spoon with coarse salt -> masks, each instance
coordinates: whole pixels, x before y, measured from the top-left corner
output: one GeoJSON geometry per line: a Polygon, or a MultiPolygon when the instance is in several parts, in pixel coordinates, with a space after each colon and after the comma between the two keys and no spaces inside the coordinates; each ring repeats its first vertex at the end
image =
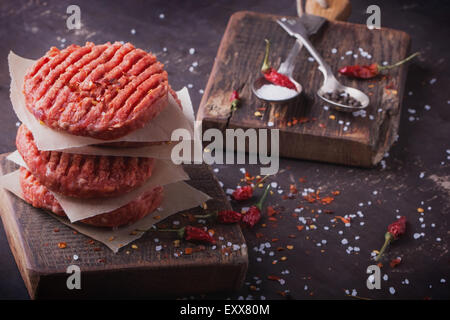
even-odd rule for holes
{"type": "MultiPolygon", "coordinates": [[[[301,41],[296,41],[287,58],[280,66],[277,72],[281,75],[286,76],[293,85],[294,85],[295,89],[275,84],[269,81],[263,76],[256,79],[252,85],[252,90],[256,97],[267,103],[274,103],[276,104],[285,103],[293,100],[300,95],[302,91],[302,87],[298,82],[293,79],[292,75],[294,67],[293,61],[300,50],[302,46],[301,41]]],[[[270,43],[267,39],[266,42],[266,51],[263,66],[267,65],[270,43]]]]}

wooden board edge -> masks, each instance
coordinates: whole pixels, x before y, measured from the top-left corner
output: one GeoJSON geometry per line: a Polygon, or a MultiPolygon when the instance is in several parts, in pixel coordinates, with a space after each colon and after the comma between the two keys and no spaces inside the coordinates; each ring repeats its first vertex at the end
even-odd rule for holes
{"type": "MultiPolygon", "coordinates": [[[[40,276],[38,272],[36,272],[28,258],[27,252],[29,252],[30,248],[26,246],[26,244],[22,237],[17,220],[13,214],[12,204],[11,204],[9,191],[5,190],[4,188],[0,188],[0,215],[10,249],[14,257],[15,261],[31,299],[34,299],[40,276]]],[[[0,161],[2,161],[9,153],[4,154],[0,154],[0,161]]],[[[0,175],[5,174],[0,165],[0,175]]]]}

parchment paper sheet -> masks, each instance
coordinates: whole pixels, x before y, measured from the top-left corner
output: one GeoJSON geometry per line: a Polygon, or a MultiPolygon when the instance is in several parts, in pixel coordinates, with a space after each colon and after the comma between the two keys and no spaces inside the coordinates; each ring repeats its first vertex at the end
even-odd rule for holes
{"type": "MultiPolygon", "coordinates": [[[[169,93],[169,105],[154,119],[149,122],[146,126],[118,139],[108,141],[86,137],[73,135],[59,131],[53,130],[40,123],[28,110],[25,105],[25,98],[23,94],[23,86],[24,78],[29,67],[33,65],[35,61],[23,58],[15,54],[11,51],[8,56],[8,62],[11,79],[10,98],[15,112],[20,121],[26,125],[33,134],[37,146],[39,150],[59,150],[73,148],[84,147],[90,145],[111,142],[125,141],[130,142],[147,142],[170,141],[172,131],[176,129],[183,128],[189,131],[191,137],[194,138],[194,114],[192,105],[187,88],[178,91],[177,94],[183,106],[183,110],[180,109],[173,97],[169,93]]],[[[109,152],[114,152],[114,148],[109,148],[109,152]]],[[[126,148],[120,152],[126,152],[126,148]]],[[[89,150],[95,152],[95,149],[89,150]]]]}
{"type": "MultiPolygon", "coordinates": [[[[115,229],[94,227],[78,223],[72,223],[67,219],[51,214],[54,217],[66,225],[94,239],[103,243],[115,253],[121,248],[139,238],[155,224],[176,213],[185,210],[198,206],[210,199],[208,195],[188,185],[187,183],[181,181],[166,185],[164,188],[164,199],[160,208],[142,219],[131,225],[115,229]]],[[[0,186],[10,191],[23,200],[23,196],[19,181],[19,170],[13,172],[0,177],[0,186]]],[[[47,214],[43,210],[41,214],[47,214]]]]}

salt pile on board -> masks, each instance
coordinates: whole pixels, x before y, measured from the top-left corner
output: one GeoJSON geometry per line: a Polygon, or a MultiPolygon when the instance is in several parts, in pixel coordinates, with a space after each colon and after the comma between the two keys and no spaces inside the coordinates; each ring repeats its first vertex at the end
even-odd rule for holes
{"type": "Polygon", "coordinates": [[[281,86],[271,84],[267,84],[262,86],[257,90],[257,92],[258,96],[263,97],[263,98],[268,100],[279,101],[289,99],[297,95],[299,93],[295,90],[291,89],[281,86]]]}

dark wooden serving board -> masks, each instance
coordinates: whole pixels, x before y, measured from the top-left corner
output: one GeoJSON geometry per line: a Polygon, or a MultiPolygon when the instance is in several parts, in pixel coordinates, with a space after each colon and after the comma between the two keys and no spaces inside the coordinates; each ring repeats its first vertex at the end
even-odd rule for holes
{"type": "MultiPolygon", "coordinates": [[[[217,242],[216,250],[191,243],[182,241],[177,249],[172,242],[177,238],[172,234],[148,232],[135,242],[136,250],[128,245],[115,254],[101,243],[92,243],[89,238],[64,225],[42,210],[34,208],[8,191],[0,188],[1,216],[11,249],[31,298],[141,298],[170,296],[179,297],[183,295],[236,290],[242,286],[248,266],[247,247],[243,246],[240,250],[221,251],[221,246],[230,242],[234,244],[246,243],[239,225],[222,225],[210,223],[210,227],[214,229],[217,242]],[[81,290],[68,290],[66,284],[69,275],[66,271],[67,267],[74,264],[81,268],[81,290]],[[174,253],[189,247],[193,249],[193,253],[175,258],[174,253]],[[63,249],[58,248],[57,244],[63,241],[67,243],[67,248],[63,249]],[[157,245],[163,245],[163,250],[159,251],[154,250],[157,245]],[[73,255],[79,255],[78,261],[73,260],[73,255]],[[155,243],[154,237],[160,238],[160,243],[155,243]]],[[[226,196],[209,167],[205,165],[186,165],[185,169],[191,179],[187,183],[213,197],[207,203],[207,210],[226,209],[231,208],[226,196]]],[[[182,213],[205,214],[204,209],[197,208],[178,213],[159,224],[171,226],[167,221],[179,220],[181,225],[188,224],[189,217],[182,213]]],[[[17,169],[17,165],[5,159],[7,153],[0,156],[0,174],[5,174],[17,169]]]]}
{"type": "MultiPolygon", "coordinates": [[[[304,97],[288,105],[276,106],[262,104],[251,92],[251,85],[254,79],[260,76],[259,72],[264,54],[264,39],[269,38],[272,43],[270,61],[276,69],[286,57],[295,40],[286,33],[275,21],[279,16],[249,12],[238,12],[231,17],[220,45],[210,77],[196,119],[203,121],[202,129],[217,128],[221,130],[228,128],[280,128],[280,156],[314,160],[350,165],[370,167],[379,162],[395,140],[398,130],[402,99],[407,71],[407,65],[389,71],[389,78],[378,77],[376,81],[353,80],[343,77],[337,77],[344,84],[358,88],[370,96],[371,103],[366,110],[367,116],[363,118],[331,110],[324,110],[324,103],[314,94],[322,84],[323,76],[317,68],[317,63],[308,61],[309,54],[304,47],[296,60],[295,79],[304,86],[304,97]],[[239,109],[231,114],[229,98],[233,89],[241,87],[242,104],[239,109]],[[254,116],[260,107],[265,108],[261,117],[254,116]],[[344,128],[347,121],[351,123],[345,131],[344,128]],[[273,122],[275,126],[269,127],[267,122],[273,122]],[[345,124],[338,124],[340,119],[345,124]]],[[[370,30],[364,25],[333,21],[327,21],[320,31],[311,39],[318,51],[335,71],[340,66],[354,63],[367,64],[386,61],[395,62],[405,57],[409,51],[410,37],[405,32],[384,28],[377,30],[370,30]],[[373,58],[369,60],[359,54],[360,47],[371,54],[373,58]],[[358,58],[345,54],[349,49],[358,54],[358,58]],[[333,47],[337,49],[339,53],[332,54],[333,47]]]]}

